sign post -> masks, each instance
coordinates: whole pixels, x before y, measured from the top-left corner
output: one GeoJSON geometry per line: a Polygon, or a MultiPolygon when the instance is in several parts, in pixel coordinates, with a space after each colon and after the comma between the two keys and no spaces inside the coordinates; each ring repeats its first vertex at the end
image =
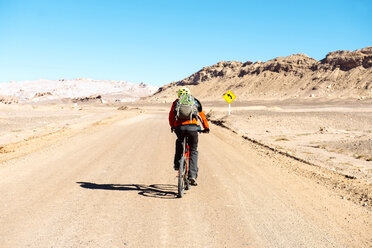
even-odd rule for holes
{"type": "Polygon", "coordinates": [[[231,102],[235,100],[236,96],[230,91],[228,91],[223,97],[228,103],[229,104],[228,107],[228,115],[230,115],[231,111],[231,102]]]}

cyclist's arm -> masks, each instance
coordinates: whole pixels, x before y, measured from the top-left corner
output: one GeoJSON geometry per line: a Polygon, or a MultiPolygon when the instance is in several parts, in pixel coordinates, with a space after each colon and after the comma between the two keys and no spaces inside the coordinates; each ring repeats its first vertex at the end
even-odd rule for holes
{"type": "Polygon", "coordinates": [[[196,101],[198,106],[199,118],[200,116],[199,120],[200,120],[202,124],[204,129],[209,129],[209,125],[201,104],[199,100],[195,98],[196,101]]]}
{"type": "Polygon", "coordinates": [[[169,113],[169,125],[173,128],[175,116],[174,114],[174,110],[175,102],[177,101],[174,101],[172,105],[171,109],[169,113]]]}
{"type": "Polygon", "coordinates": [[[209,129],[209,125],[206,117],[204,111],[200,111],[202,112],[199,112],[199,115],[201,119],[202,124],[204,129],[209,129]]]}

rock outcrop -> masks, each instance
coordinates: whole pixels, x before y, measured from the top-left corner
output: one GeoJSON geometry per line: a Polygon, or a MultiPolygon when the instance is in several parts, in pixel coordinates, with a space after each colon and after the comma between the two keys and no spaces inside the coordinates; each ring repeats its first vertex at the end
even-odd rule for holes
{"type": "Polygon", "coordinates": [[[15,104],[19,103],[19,101],[16,97],[8,96],[1,96],[0,94],[0,103],[7,104],[15,104]]]}
{"type": "Polygon", "coordinates": [[[44,97],[45,96],[49,96],[54,95],[50,92],[37,92],[34,96],[34,98],[44,97]]]}
{"type": "Polygon", "coordinates": [[[372,47],[366,47],[366,48],[354,51],[339,51],[328,53],[325,59],[322,60],[321,63],[326,65],[328,64],[333,71],[335,68],[339,68],[344,71],[347,71],[357,67],[362,66],[365,68],[369,68],[372,67],[372,47]]]}
{"type": "Polygon", "coordinates": [[[211,66],[206,67],[186,78],[180,81],[169,84],[162,87],[149,99],[157,101],[171,101],[174,97],[174,92],[181,86],[189,86],[197,96],[209,100],[222,100],[221,96],[228,90],[232,90],[238,96],[237,100],[260,99],[312,98],[347,98],[362,99],[372,98],[372,47],[366,47],[366,48],[354,51],[337,51],[328,53],[324,59],[320,61],[311,58],[304,54],[296,54],[285,57],[280,57],[264,62],[259,61],[254,63],[250,61],[244,63],[236,61],[223,61],[211,66]]]}
{"type": "Polygon", "coordinates": [[[95,95],[93,96],[85,97],[81,97],[72,99],[72,102],[75,103],[79,103],[96,102],[102,102],[102,96],[100,95],[95,95]]]}

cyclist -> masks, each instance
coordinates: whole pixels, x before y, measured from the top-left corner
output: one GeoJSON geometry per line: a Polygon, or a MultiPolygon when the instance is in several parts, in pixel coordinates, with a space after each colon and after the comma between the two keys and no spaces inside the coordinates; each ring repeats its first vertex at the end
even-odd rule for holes
{"type": "Polygon", "coordinates": [[[180,160],[184,151],[183,150],[183,143],[184,137],[188,137],[188,141],[190,154],[189,163],[189,173],[188,177],[190,184],[196,186],[196,179],[198,175],[198,153],[197,149],[198,143],[198,125],[197,118],[200,119],[204,129],[202,132],[209,133],[209,125],[206,118],[205,114],[202,109],[201,102],[192,96],[193,102],[197,110],[197,114],[192,116],[189,120],[185,120],[177,119],[177,114],[175,110],[177,103],[183,96],[187,95],[191,95],[190,89],[183,87],[178,90],[178,97],[173,103],[171,109],[169,113],[169,123],[171,127],[172,133],[174,130],[177,136],[175,153],[174,160],[174,169],[179,170],[180,160]]]}

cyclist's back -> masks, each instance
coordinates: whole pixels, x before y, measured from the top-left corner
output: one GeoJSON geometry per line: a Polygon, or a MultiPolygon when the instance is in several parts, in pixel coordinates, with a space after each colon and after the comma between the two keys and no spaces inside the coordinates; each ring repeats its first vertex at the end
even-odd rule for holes
{"type": "Polygon", "coordinates": [[[206,118],[205,114],[202,109],[202,106],[199,100],[191,96],[190,91],[187,87],[181,87],[178,92],[178,98],[173,103],[171,109],[169,113],[169,123],[171,127],[172,131],[174,130],[177,136],[176,144],[176,148],[174,160],[174,169],[178,170],[183,151],[183,141],[184,137],[188,137],[189,148],[190,154],[190,168],[188,177],[192,185],[196,185],[196,179],[198,175],[198,153],[197,149],[198,143],[198,123],[197,118],[200,118],[202,124],[205,132],[209,132],[209,125],[206,118]],[[188,112],[179,109],[183,108],[180,105],[185,97],[187,97],[189,102],[184,104],[189,104],[191,109],[196,107],[196,112],[191,115],[188,119],[182,114],[178,112],[188,112]]]}

